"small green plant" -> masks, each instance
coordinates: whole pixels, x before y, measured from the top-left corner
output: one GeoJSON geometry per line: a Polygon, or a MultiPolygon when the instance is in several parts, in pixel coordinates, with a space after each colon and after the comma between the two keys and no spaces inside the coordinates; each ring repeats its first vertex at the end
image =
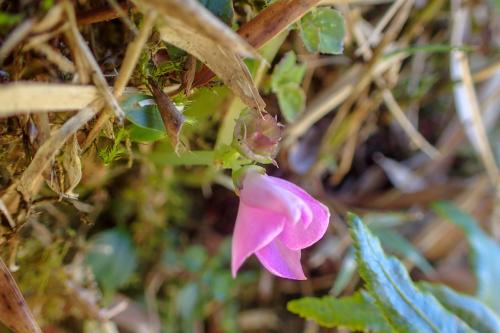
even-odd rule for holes
{"type": "Polygon", "coordinates": [[[300,113],[304,109],[306,97],[304,92],[300,85],[303,79],[306,69],[305,64],[296,64],[296,56],[294,52],[290,51],[285,56],[278,65],[275,66],[271,79],[271,89],[277,96],[282,115],[289,122],[295,121],[300,113]]]}
{"type": "MultiPolygon", "coordinates": [[[[488,283],[483,275],[494,276],[491,272],[484,272],[481,262],[485,259],[484,250],[489,249],[489,257],[493,258],[500,253],[498,246],[492,247],[491,241],[477,226],[471,218],[448,203],[440,203],[435,206],[436,211],[461,226],[472,239],[471,245],[475,254],[476,271],[479,283],[478,296],[484,303],[470,296],[464,295],[444,286],[425,283],[414,283],[402,263],[395,258],[386,256],[379,241],[365,225],[360,218],[352,214],[349,217],[351,233],[359,273],[365,284],[365,289],[351,296],[340,298],[329,296],[318,298],[309,297],[295,300],[288,303],[288,309],[292,312],[313,320],[325,327],[341,327],[368,332],[417,332],[421,333],[456,332],[484,332],[491,333],[500,331],[500,320],[495,312],[486,305],[496,305],[490,296],[483,295],[484,283],[488,283]],[[477,242],[480,238],[483,242],[477,242]]],[[[491,289],[488,295],[495,295],[491,289]]]]}
{"type": "Polygon", "coordinates": [[[122,141],[126,140],[128,136],[128,131],[124,128],[120,128],[116,134],[112,145],[106,147],[98,151],[98,155],[103,161],[106,166],[126,155],[127,151],[126,147],[124,147],[122,141]]]}

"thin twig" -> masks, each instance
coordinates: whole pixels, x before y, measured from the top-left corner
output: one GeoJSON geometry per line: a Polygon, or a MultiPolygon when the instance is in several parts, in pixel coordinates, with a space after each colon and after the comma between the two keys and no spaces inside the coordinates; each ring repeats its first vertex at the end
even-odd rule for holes
{"type": "Polygon", "coordinates": [[[415,145],[424,152],[431,158],[435,158],[439,155],[439,151],[434,147],[418,132],[405,115],[403,111],[395,99],[392,93],[389,89],[385,88],[383,90],[383,98],[386,105],[391,113],[408,136],[415,145]]]}
{"type": "Polygon", "coordinates": [[[36,45],[32,47],[33,50],[43,55],[51,62],[57,66],[62,72],[71,73],[75,73],[75,67],[73,63],[59,52],[53,49],[52,47],[45,43],[41,43],[36,45]]]}
{"type": "Polygon", "coordinates": [[[119,3],[119,7],[124,11],[118,11],[114,8],[110,7],[94,9],[89,10],[85,12],[79,13],[77,17],[77,25],[88,25],[111,20],[118,18],[126,12],[130,8],[130,4],[127,0],[126,2],[119,3]]]}
{"type": "Polygon", "coordinates": [[[11,228],[15,229],[16,224],[13,219],[6,206],[5,205],[3,200],[1,198],[0,200],[0,210],[3,214],[7,220],[11,228]]]}
{"type": "MultiPolygon", "coordinates": [[[[139,58],[143,48],[150,36],[157,16],[157,12],[151,10],[146,13],[143,25],[140,29],[136,37],[128,46],[121,66],[117,77],[114,84],[113,94],[118,99],[122,94],[131,76],[139,58]]],[[[102,128],[108,121],[111,116],[109,112],[105,111],[101,113],[93,127],[89,133],[83,145],[83,149],[85,150],[90,146],[97,136],[102,128]]]]}
{"type": "Polygon", "coordinates": [[[90,49],[81,35],[78,29],[74,12],[74,9],[70,2],[66,1],[65,3],[66,11],[68,15],[70,24],[70,30],[73,36],[76,41],[76,45],[79,49],[80,53],[83,55],[92,71],[92,78],[96,86],[102,94],[108,105],[114,112],[118,119],[122,120],[124,117],[124,113],[114,95],[112,94],[107,82],[97,62],[90,49]]]}
{"type": "Polygon", "coordinates": [[[0,66],[7,57],[13,50],[30,32],[35,22],[33,19],[27,19],[22,23],[15,28],[6,39],[2,44],[0,48],[0,66]]]}
{"type": "Polygon", "coordinates": [[[130,19],[127,14],[126,10],[128,10],[121,4],[120,4],[115,0],[107,0],[107,1],[110,5],[117,13],[122,21],[127,27],[128,29],[134,33],[134,35],[137,35],[138,31],[135,25],[130,19]]]}

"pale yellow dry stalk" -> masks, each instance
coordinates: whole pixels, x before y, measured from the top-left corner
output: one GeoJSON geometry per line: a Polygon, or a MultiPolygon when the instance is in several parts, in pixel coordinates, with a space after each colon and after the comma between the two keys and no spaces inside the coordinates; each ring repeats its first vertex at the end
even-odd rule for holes
{"type": "Polygon", "coordinates": [[[74,110],[78,110],[87,106],[93,101],[99,98],[99,93],[95,86],[74,85],[68,84],[61,84],[34,82],[19,82],[17,83],[8,84],[0,86],[0,117],[4,117],[16,114],[43,112],[53,112],[74,110]]]}
{"type": "MultiPolygon", "coordinates": [[[[452,80],[457,83],[454,86],[455,106],[468,138],[479,156],[493,185],[496,186],[499,182],[499,172],[492,149],[487,136],[471,75],[468,59],[464,51],[458,50],[452,50],[450,58],[450,75],[452,80]]],[[[463,45],[463,40],[468,23],[467,19],[469,14],[467,9],[460,7],[460,3],[452,1],[452,7],[456,9],[452,11],[452,25],[451,44],[456,46],[463,45]]]]}
{"type": "Polygon", "coordinates": [[[57,66],[62,72],[71,73],[75,73],[75,67],[72,61],[71,61],[46,43],[40,43],[30,48],[43,55],[51,62],[57,66]]]}
{"type": "MultiPolygon", "coordinates": [[[[385,79],[380,75],[375,75],[374,78],[375,83],[382,89],[384,102],[391,113],[407,135],[414,144],[431,158],[436,158],[439,154],[438,150],[429,143],[417,130],[406,116],[389,89],[385,87],[386,85],[385,79]]],[[[402,2],[398,1],[393,4],[387,12],[386,15],[388,21],[396,15],[398,9],[400,10],[399,15],[395,21],[395,25],[391,27],[393,31],[397,31],[401,29],[403,22],[405,22],[409,14],[413,1],[402,2]]],[[[360,45],[370,44],[372,41],[368,40],[362,35],[356,35],[357,40],[360,45]]],[[[368,60],[373,56],[369,53],[364,53],[364,58],[368,60]]],[[[385,26],[388,23],[384,23],[385,26]]]]}
{"type": "Polygon", "coordinates": [[[35,22],[33,19],[27,19],[22,23],[15,28],[3,42],[0,48],[0,66],[7,57],[22,40],[26,38],[30,32],[35,22]]]}

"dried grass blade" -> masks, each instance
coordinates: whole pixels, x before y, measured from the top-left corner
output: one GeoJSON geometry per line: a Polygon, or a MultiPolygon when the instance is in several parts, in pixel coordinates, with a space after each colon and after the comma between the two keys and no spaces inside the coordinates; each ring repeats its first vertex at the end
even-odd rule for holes
{"type": "Polygon", "coordinates": [[[415,128],[410,121],[406,116],[401,108],[395,99],[391,91],[385,88],[382,93],[384,101],[387,107],[396,120],[400,125],[406,134],[415,145],[431,158],[436,158],[440,154],[438,150],[427,141],[415,128]]]}
{"type": "Polygon", "coordinates": [[[14,29],[2,44],[0,48],[0,66],[7,57],[13,50],[24,38],[28,36],[35,22],[34,20],[28,19],[14,29]]]}
{"type": "MultiPolygon", "coordinates": [[[[498,183],[499,173],[491,146],[488,140],[475,90],[472,79],[468,60],[465,53],[459,50],[452,50],[450,57],[450,73],[451,79],[455,82],[454,89],[455,106],[460,119],[464,127],[466,134],[472,145],[480,157],[489,177],[495,185],[498,183]]],[[[468,11],[462,7],[453,11],[452,10],[453,20],[451,40],[452,45],[463,46],[463,39],[467,25],[467,19],[468,11]]]]}
{"type": "Polygon", "coordinates": [[[78,110],[87,106],[93,101],[99,97],[98,91],[94,86],[62,84],[39,83],[33,82],[19,82],[0,86],[0,117],[4,117],[16,114],[20,114],[38,112],[49,112],[78,110]]]}

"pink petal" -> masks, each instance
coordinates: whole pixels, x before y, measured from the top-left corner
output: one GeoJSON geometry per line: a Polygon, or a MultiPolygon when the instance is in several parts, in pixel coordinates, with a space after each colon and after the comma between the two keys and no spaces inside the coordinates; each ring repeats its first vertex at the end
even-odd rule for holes
{"type": "Polygon", "coordinates": [[[232,240],[232,261],[231,265],[233,278],[246,259],[254,253],[267,245],[271,242],[282,232],[285,222],[285,217],[278,213],[257,208],[247,205],[241,200],[239,208],[232,240]]]}
{"type": "Polygon", "coordinates": [[[299,280],[303,280],[307,279],[303,272],[300,260],[301,256],[300,250],[290,250],[278,240],[274,240],[268,245],[256,252],[258,258],[267,270],[268,270],[273,274],[280,277],[285,278],[299,280]]]}
{"type": "Polygon", "coordinates": [[[279,186],[293,193],[300,198],[310,209],[313,217],[311,223],[305,223],[302,221],[298,223],[287,223],[279,238],[287,247],[293,250],[299,250],[310,246],[322,238],[328,227],[330,215],[329,210],[326,206],[312,197],[306,192],[294,184],[278,178],[273,177],[269,177],[275,186],[279,186]]]}
{"type": "Polygon", "coordinates": [[[271,181],[272,176],[262,175],[256,172],[248,172],[245,177],[243,183],[243,188],[240,195],[240,200],[247,205],[283,214],[287,216],[287,220],[297,222],[301,219],[302,213],[301,200],[293,193],[279,186],[275,186],[271,181]]]}
{"type": "Polygon", "coordinates": [[[285,245],[292,250],[300,250],[308,247],[312,245],[321,239],[324,235],[328,227],[329,221],[328,215],[326,218],[319,218],[315,217],[308,227],[305,227],[304,224],[300,223],[293,224],[289,223],[286,224],[282,232],[279,236],[279,240],[285,245]]]}
{"type": "MultiPolygon", "coordinates": [[[[303,205],[308,207],[311,212],[311,215],[317,218],[324,218],[325,214],[329,217],[330,213],[328,208],[321,203],[310,195],[304,190],[300,187],[291,182],[280,178],[270,176],[268,181],[276,187],[279,187],[293,194],[300,199],[303,205]]],[[[302,221],[305,225],[307,228],[309,224],[314,219],[308,220],[306,219],[302,221]]]]}

